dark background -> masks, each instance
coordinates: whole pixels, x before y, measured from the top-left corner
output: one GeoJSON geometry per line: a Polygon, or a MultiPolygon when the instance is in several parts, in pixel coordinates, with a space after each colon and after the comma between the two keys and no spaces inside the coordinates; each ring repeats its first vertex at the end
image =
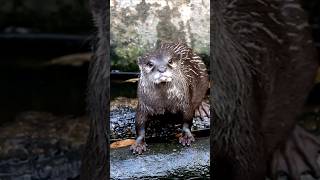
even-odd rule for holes
{"type": "Polygon", "coordinates": [[[77,179],[79,175],[81,153],[87,137],[89,120],[85,115],[86,111],[85,102],[88,67],[93,36],[95,32],[87,0],[0,0],[0,80],[1,84],[0,91],[0,179],[77,179]]]}
{"type": "Polygon", "coordinates": [[[51,112],[57,114],[68,114],[81,115],[85,113],[85,103],[84,101],[87,77],[88,59],[88,54],[84,55],[79,53],[90,52],[91,37],[94,32],[91,16],[87,0],[48,0],[44,1],[32,0],[0,0],[0,75],[1,88],[0,89],[0,125],[6,122],[14,120],[15,116],[21,112],[26,111],[42,111],[51,112]],[[63,56],[77,54],[78,55],[56,64],[49,62],[63,56]]]}

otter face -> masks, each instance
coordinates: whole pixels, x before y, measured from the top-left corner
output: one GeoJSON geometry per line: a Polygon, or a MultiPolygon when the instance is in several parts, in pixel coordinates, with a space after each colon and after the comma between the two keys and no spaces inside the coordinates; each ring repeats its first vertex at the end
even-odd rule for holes
{"type": "Polygon", "coordinates": [[[159,50],[152,53],[151,54],[141,58],[139,58],[138,62],[141,73],[145,77],[146,77],[154,83],[156,84],[165,83],[171,82],[176,70],[177,62],[176,62],[174,57],[169,53],[162,51],[159,51],[159,50]]]}

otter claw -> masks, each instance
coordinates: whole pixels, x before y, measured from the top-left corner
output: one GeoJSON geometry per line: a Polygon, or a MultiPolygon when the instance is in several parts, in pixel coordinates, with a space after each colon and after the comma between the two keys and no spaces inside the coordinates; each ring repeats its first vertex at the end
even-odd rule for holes
{"type": "Polygon", "coordinates": [[[187,146],[185,145],[189,146],[192,144],[190,143],[195,141],[195,140],[193,136],[191,135],[187,136],[189,135],[185,135],[179,138],[179,144],[180,142],[183,146],[187,146]]]}
{"type": "Polygon", "coordinates": [[[137,143],[133,144],[130,148],[130,149],[133,153],[134,154],[139,154],[139,155],[143,153],[143,152],[147,150],[146,145],[146,143],[137,143]]]}

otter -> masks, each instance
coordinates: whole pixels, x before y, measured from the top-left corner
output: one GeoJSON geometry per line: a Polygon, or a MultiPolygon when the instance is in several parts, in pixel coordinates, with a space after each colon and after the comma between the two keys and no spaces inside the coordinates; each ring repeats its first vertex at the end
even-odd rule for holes
{"type": "Polygon", "coordinates": [[[315,177],[320,177],[320,169],[317,159],[320,148],[320,142],[318,138],[298,126],[296,119],[302,109],[308,93],[312,88],[316,72],[319,65],[307,18],[298,0],[283,1],[273,0],[216,0],[211,3],[212,12],[211,16],[212,24],[211,34],[213,38],[212,43],[211,61],[212,79],[213,83],[209,93],[213,99],[212,103],[213,121],[211,128],[212,134],[211,139],[213,158],[211,166],[214,170],[213,179],[234,180],[264,180],[267,175],[273,180],[278,179],[278,175],[282,172],[287,175],[289,180],[299,180],[304,172],[309,172],[315,177]]]}
{"type": "Polygon", "coordinates": [[[140,71],[140,76],[138,86],[138,104],[136,116],[136,131],[138,136],[135,143],[129,148],[135,153],[141,154],[144,150],[146,152],[145,131],[146,122],[152,120],[152,116],[161,115],[166,113],[181,114],[183,121],[183,134],[178,141],[184,146],[189,146],[194,139],[190,129],[192,125],[192,120],[195,114],[203,117],[206,116],[210,116],[210,110],[208,105],[203,101],[209,86],[208,74],[207,71],[206,66],[198,55],[193,52],[193,50],[183,43],[179,42],[175,43],[169,42],[161,42],[159,48],[150,53],[138,58],[138,64],[140,71]]]}

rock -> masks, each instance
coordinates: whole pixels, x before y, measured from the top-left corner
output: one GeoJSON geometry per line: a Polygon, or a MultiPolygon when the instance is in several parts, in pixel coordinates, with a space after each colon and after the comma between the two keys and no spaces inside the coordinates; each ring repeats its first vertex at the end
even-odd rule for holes
{"type": "Polygon", "coordinates": [[[210,150],[209,138],[196,139],[195,143],[188,147],[183,147],[177,143],[167,143],[149,144],[150,149],[142,155],[138,156],[131,153],[127,147],[113,150],[110,153],[110,167],[111,179],[152,179],[165,178],[170,179],[178,177],[182,179],[197,178],[202,179],[209,178],[210,150]]]}
{"type": "Polygon", "coordinates": [[[13,179],[32,179],[36,180],[41,179],[63,179],[76,178],[79,174],[81,151],[82,150],[89,131],[89,122],[87,117],[71,118],[73,117],[58,117],[50,113],[40,112],[24,112],[17,116],[15,120],[0,127],[0,180],[13,179]]]}
{"type": "Polygon", "coordinates": [[[194,0],[169,0],[165,1],[143,0],[129,1],[121,0],[117,1],[113,0],[110,5],[111,37],[111,57],[113,61],[113,66],[119,66],[122,64],[127,66],[135,63],[136,58],[143,53],[153,48],[156,44],[158,40],[163,40],[170,41],[179,39],[188,43],[198,54],[209,54],[210,16],[209,0],[198,1],[194,0]]]}
{"type": "MultiPolygon", "coordinates": [[[[111,141],[122,139],[131,138],[135,138],[136,134],[135,127],[135,108],[128,106],[118,106],[111,110],[110,115],[110,123],[111,141]]],[[[152,137],[157,139],[159,138],[166,139],[170,139],[170,137],[173,137],[180,132],[181,132],[181,128],[182,124],[179,124],[164,122],[163,119],[155,119],[151,122],[150,122],[146,129],[146,137],[147,139],[152,137]]],[[[194,117],[193,121],[192,132],[196,133],[197,130],[200,134],[207,134],[204,132],[210,130],[210,119],[208,118],[202,121],[199,117],[194,117]]]]}

